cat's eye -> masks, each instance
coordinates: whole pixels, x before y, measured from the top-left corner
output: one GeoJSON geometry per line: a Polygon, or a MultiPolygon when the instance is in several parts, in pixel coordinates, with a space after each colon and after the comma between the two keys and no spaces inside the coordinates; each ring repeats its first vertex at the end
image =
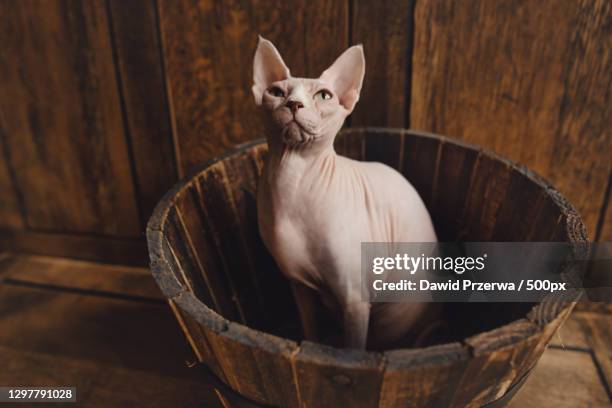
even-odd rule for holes
{"type": "Polygon", "coordinates": [[[270,88],[269,87],[268,91],[272,96],[277,97],[284,97],[285,95],[284,91],[280,88],[275,86],[270,88]]]}
{"type": "Polygon", "coordinates": [[[329,100],[333,97],[330,91],[326,90],[319,90],[314,96],[315,99],[318,100],[329,100]]]}

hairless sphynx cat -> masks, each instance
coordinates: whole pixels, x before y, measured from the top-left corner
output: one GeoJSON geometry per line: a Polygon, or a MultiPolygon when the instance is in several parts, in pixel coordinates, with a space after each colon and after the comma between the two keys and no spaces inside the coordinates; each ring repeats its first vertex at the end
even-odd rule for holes
{"type": "Polygon", "coordinates": [[[395,344],[407,335],[426,328],[429,312],[434,306],[422,303],[368,303],[361,299],[361,242],[436,242],[437,238],[429,214],[417,192],[400,173],[382,163],[357,161],[335,154],[333,142],[345,119],[352,111],[359,98],[365,71],[364,53],[361,45],[350,47],[318,78],[313,79],[293,77],[272,42],[260,37],[254,60],[254,84],[252,89],[256,103],[270,112],[272,129],[267,136],[269,152],[259,184],[257,201],[259,229],[262,239],[283,273],[291,282],[306,339],[318,341],[315,306],[318,297],[343,325],[345,347],[364,349],[374,343],[378,347],[395,344]]]}

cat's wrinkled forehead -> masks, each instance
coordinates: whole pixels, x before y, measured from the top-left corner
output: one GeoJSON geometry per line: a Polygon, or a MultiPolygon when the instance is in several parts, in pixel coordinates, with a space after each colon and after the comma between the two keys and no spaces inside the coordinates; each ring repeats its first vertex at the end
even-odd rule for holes
{"type": "Polygon", "coordinates": [[[320,79],[292,77],[281,81],[276,84],[284,85],[292,88],[295,87],[301,87],[308,91],[315,91],[323,87],[330,86],[326,82],[320,79]]]}

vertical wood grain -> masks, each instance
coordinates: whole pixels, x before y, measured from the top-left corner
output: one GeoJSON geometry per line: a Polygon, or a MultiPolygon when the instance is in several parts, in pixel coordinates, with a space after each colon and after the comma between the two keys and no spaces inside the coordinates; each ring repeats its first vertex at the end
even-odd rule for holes
{"type": "Polygon", "coordinates": [[[116,62],[120,77],[120,81],[129,138],[131,143],[133,166],[135,170],[135,180],[142,219],[146,222],[157,202],[163,195],[177,180],[177,176],[171,128],[165,90],[165,85],[158,33],[156,4],[154,0],[132,0],[128,1],[110,0],[109,5],[111,26],[116,50],[116,62]]]}
{"type": "Polygon", "coordinates": [[[352,116],[352,125],[362,126],[405,127],[409,103],[406,92],[409,80],[410,54],[413,4],[413,0],[387,0],[374,2],[362,0],[355,0],[353,4],[352,27],[352,44],[363,43],[366,62],[366,73],[360,99],[352,116]]]}
{"type": "Polygon", "coordinates": [[[537,361],[531,353],[538,337],[537,327],[525,319],[519,319],[510,325],[499,327],[490,331],[480,333],[465,339],[465,344],[470,348],[472,356],[467,363],[461,380],[458,384],[450,406],[459,408],[469,406],[479,407],[484,406],[502,397],[517,378],[517,372],[520,367],[532,367],[537,361]]]}
{"type": "Polygon", "coordinates": [[[543,202],[538,203],[538,209],[536,218],[529,222],[530,226],[529,232],[523,241],[542,241],[540,242],[554,241],[556,231],[561,230],[565,220],[559,208],[550,197],[551,196],[546,195],[543,202]]]}
{"type": "MultiPolygon", "coordinates": [[[[406,128],[409,104],[408,90],[409,86],[410,55],[411,49],[413,0],[388,0],[377,2],[358,0],[353,2],[352,29],[352,44],[363,43],[366,62],[366,72],[360,99],[351,118],[351,126],[376,126],[406,128]]],[[[400,136],[383,137],[370,137],[366,139],[366,161],[382,161],[397,169],[400,165],[399,160],[402,148],[400,136]]]]}
{"type": "Polygon", "coordinates": [[[364,149],[365,161],[374,161],[383,163],[399,171],[402,169],[404,156],[404,140],[406,136],[403,132],[390,132],[384,129],[369,129],[365,132],[364,149]]]}
{"type": "Polygon", "coordinates": [[[16,181],[22,197],[27,226],[33,229],[124,236],[139,235],[140,228],[120,108],[105,5],[103,1],[54,1],[24,1],[17,4],[3,1],[0,5],[0,95],[0,108],[3,117],[2,128],[16,181]]]}
{"type": "Polygon", "coordinates": [[[299,391],[301,406],[306,407],[324,406],[335,407],[377,407],[383,382],[384,366],[382,355],[375,353],[364,353],[358,350],[344,349],[338,349],[310,342],[304,341],[293,358],[294,377],[299,391]]]}
{"type": "Polygon", "coordinates": [[[256,327],[266,320],[262,311],[263,299],[261,295],[260,283],[254,275],[250,261],[240,240],[241,231],[230,189],[227,171],[224,162],[219,162],[207,169],[199,178],[196,186],[199,196],[198,201],[201,205],[209,232],[214,239],[217,252],[222,269],[231,284],[232,291],[236,294],[235,299],[243,323],[256,327]]]}
{"type": "Polygon", "coordinates": [[[428,208],[431,206],[434,186],[436,186],[436,172],[438,168],[443,142],[436,138],[430,138],[419,135],[413,136],[406,136],[404,140],[404,145],[403,162],[401,172],[413,185],[428,208]]]}
{"type": "Polygon", "coordinates": [[[441,148],[438,173],[436,179],[436,185],[432,186],[434,193],[429,210],[435,225],[437,235],[439,242],[446,242],[453,241],[456,237],[464,210],[467,204],[470,185],[476,167],[478,163],[478,150],[470,148],[465,148],[453,143],[444,143],[441,148]]]}
{"type": "Polygon", "coordinates": [[[195,187],[191,186],[188,190],[176,198],[176,205],[180,212],[186,238],[188,242],[197,271],[204,281],[206,290],[210,291],[211,302],[208,306],[226,318],[235,321],[240,319],[240,315],[236,306],[237,299],[236,292],[229,277],[223,272],[221,256],[218,252],[202,207],[203,204],[199,201],[200,195],[195,187]]]}
{"type": "Polygon", "coordinates": [[[217,359],[206,337],[206,331],[194,318],[177,306],[175,302],[170,299],[168,302],[172,309],[190,345],[199,361],[205,363],[207,366],[219,379],[226,380],[217,359]]]}
{"type": "Polygon", "coordinates": [[[485,153],[480,153],[477,164],[470,183],[465,207],[460,218],[459,229],[456,239],[470,241],[488,241],[493,239],[498,214],[502,205],[505,201],[508,191],[508,187],[512,174],[512,170],[507,163],[500,161],[485,153]]]}
{"type": "Polygon", "coordinates": [[[600,223],[598,234],[599,235],[595,238],[599,241],[612,241],[612,202],[612,172],[609,177],[607,189],[607,195],[603,204],[602,207],[600,223]]]}
{"type": "Polygon", "coordinates": [[[492,236],[494,241],[523,241],[533,226],[533,222],[540,216],[544,216],[541,211],[545,201],[546,197],[540,186],[532,182],[528,177],[513,171],[508,184],[505,196],[498,210],[495,223],[495,227],[492,236]],[[517,211],[517,202],[521,204],[521,211],[517,211]]]}
{"type": "Polygon", "coordinates": [[[384,354],[386,361],[381,393],[380,408],[407,407],[448,407],[455,393],[469,359],[468,348],[458,343],[451,343],[443,345],[430,347],[425,353],[421,350],[402,349],[387,351],[384,354]]]}
{"type": "Polygon", "coordinates": [[[365,156],[366,132],[362,129],[353,129],[349,128],[344,130],[339,133],[334,141],[334,148],[337,153],[343,156],[356,160],[364,160],[365,156]]]}
{"type": "Polygon", "coordinates": [[[412,79],[411,123],[413,127],[461,138],[477,143],[524,164],[546,177],[576,206],[584,218],[590,233],[594,233],[607,179],[611,166],[611,93],[612,63],[609,50],[611,35],[609,22],[612,15],[612,3],[604,0],[596,0],[568,2],[515,0],[501,3],[480,0],[459,3],[448,1],[417,1],[415,13],[415,32],[412,79]]]}
{"type": "Polygon", "coordinates": [[[252,80],[252,60],[259,33],[275,43],[294,76],[318,76],[346,48],[348,32],[347,2],[328,2],[323,0],[286,2],[282,1],[216,2],[209,0],[200,0],[194,3],[186,0],[174,1],[160,0],[159,5],[161,34],[165,58],[167,83],[181,174],[187,174],[204,161],[223,152],[232,145],[264,136],[261,113],[254,104],[251,92],[252,80]]]}
{"type": "MultiPolygon", "coordinates": [[[[19,229],[23,228],[23,222],[22,215],[19,208],[19,202],[16,189],[14,187],[4,146],[4,140],[1,140],[4,136],[0,133],[0,228],[19,229]]],[[[0,124],[1,122],[1,115],[0,117],[0,124]]]]}
{"type": "Polygon", "coordinates": [[[227,331],[220,335],[211,330],[205,330],[208,342],[216,356],[229,385],[246,397],[254,401],[260,402],[268,406],[281,407],[299,407],[297,391],[292,378],[291,358],[297,347],[297,343],[259,332],[255,332],[242,325],[230,323],[227,331]]]}
{"type": "Polygon", "coordinates": [[[201,272],[199,258],[192,244],[181,213],[179,207],[174,207],[168,215],[168,222],[165,229],[167,241],[177,267],[177,271],[176,278],[180,281],[205,304],[213,310],[216,306],[212,289],[206,282],[205,276],[201,272]]]}

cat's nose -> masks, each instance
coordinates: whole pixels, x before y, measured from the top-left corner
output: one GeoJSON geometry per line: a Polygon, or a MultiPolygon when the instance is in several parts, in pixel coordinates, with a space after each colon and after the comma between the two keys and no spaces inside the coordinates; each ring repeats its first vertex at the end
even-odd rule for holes
{"type": "Polygon", "coordinates": [[[287,101],[286,105],[291,111],[294,114],[300,109],[304,107],[304,105],[302,102],[295,100],[291,100],[287,101]]]}

